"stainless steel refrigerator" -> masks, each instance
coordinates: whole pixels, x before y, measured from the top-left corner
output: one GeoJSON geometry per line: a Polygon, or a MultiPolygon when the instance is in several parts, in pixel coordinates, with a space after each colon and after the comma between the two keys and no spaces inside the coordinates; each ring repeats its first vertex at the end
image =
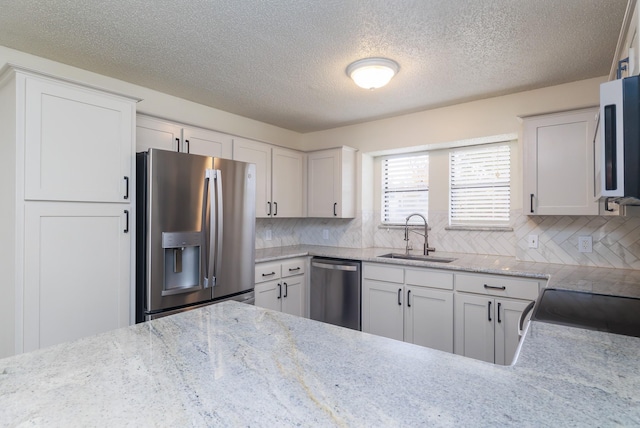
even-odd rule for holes
{"type": "Polygon", "coordinates": [[[136,323],[224,300],[232,299],[253,303],[255,259],[255,206],[256,176],[254,164],[190,154],[152,149],[137,154],[137,164],[136,323]]]}

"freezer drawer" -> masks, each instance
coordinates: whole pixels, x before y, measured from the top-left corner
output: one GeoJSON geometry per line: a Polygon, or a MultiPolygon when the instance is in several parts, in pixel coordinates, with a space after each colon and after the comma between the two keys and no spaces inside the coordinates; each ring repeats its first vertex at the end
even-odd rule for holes
{"type": "Polygon", "coordinates": [[[314,257],[311,262],[310,301],[310,318],[316,320],[356,330],[361,330],[361,263],[357,261],[333,259],[314,257]]]}

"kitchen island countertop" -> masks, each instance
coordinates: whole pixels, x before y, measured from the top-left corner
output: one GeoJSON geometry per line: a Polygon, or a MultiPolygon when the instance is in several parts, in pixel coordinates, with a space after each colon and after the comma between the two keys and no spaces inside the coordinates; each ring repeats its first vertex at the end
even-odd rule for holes
{"type": "Polygon", "coordinates": [[[95,336],[0,360],[0,426],[453,426],[640,426],[640,339],[537,322],[530,323],[516,366],[501,366],[235,302],[225,302],[95,336]]]}

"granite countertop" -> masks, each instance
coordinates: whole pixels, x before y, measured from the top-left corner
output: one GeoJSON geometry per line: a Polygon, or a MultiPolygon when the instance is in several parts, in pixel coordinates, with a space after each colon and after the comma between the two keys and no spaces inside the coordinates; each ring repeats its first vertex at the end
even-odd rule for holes
{"type": "Polygon", "coordinates": [[[256,251],[256,262],[274,261],[299,256],[317,256],[350,259],[371,262],[452,270],[456,271],[518,276],[548,280],[547,287],[577,290],[589,292],[634,297],[640,297],[640,270],[605,268],[518,261],[514,257],[502,256],[436,252],[433,256],[455,258],[451,263],[441,263],[395,259],[381,258],[380,255],[395,252],[403,252],[402,250],[386,248],[368,248],[358,249],[318,246],[302,246],[295,246],[261,249],[256,251]]]}
{"type": "Polygon", "coordinates": [[[516,366],[499,366],[443,352],[235,302],[225,302],[49,348],[0,360],[0,426],[371,426],[640,426],[640,339],[535,322],[529,325],[516,366]]]}

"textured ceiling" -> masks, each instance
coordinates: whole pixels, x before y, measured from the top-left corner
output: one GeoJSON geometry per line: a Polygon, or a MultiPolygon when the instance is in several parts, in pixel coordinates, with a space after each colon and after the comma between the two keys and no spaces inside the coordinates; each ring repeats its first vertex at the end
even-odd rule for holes
{"type": "Polygon", "coordinates": [[[609,73],[627,0],[214,0],[0,0],[0,45],[24,51],[299,132],[309,132],[483,98],[604,75],[609,73]],[[371,92],[358,88],[344,73],[351,61],[372,56],[388,57],[400,63],[400,73],[385,87],[371,92]]]}

